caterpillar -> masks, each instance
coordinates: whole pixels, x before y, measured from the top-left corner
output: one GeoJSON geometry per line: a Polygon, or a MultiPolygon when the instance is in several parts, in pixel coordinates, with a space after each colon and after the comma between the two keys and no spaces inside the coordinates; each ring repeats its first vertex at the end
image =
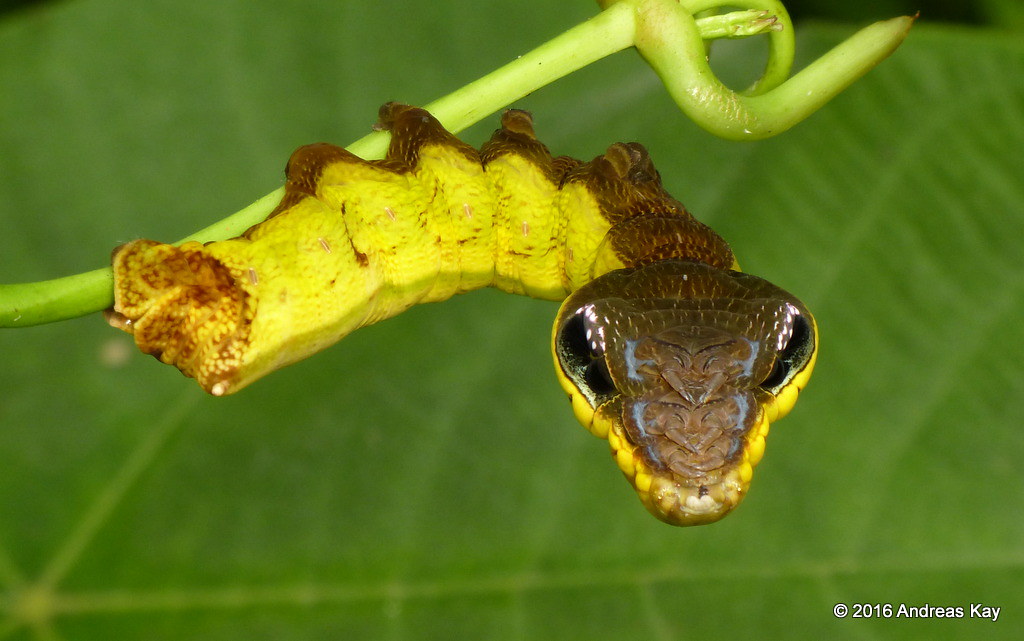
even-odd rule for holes
{"type": "Polygon", "coordinates": [[[380,109],[378,127],[392,132],[386,158],[368,162],[335,145],[320,143],[300,147],[288,159],[284,197],[268,218],[231,240],[173,245],[138,239],[113,250],[114,305],[106,314],[109,324],[131,333],[140,350],[180,369],[213,395],[232,394],[270,372],[328,347],[355,329],[395,315],[415,304],[444,300],[456,294],[488,286],[541,299],[562,300],[550,338],[556,373],[580,423],[609,443],[613,457],[649,511],[669,524],[690,525],[717,521],[739,503],[763,454],[769,424],[788,413],[811,375],[818,347],[815,318],[797,298],[764,280],[740,271],[729,245],[667,193],[645,147],[636,143],[617,143],[589,162],[553,155],[535,136],[530,113],[516,109],[504,112],[499,130],[478,150],[459,140],[424,109],[389,102],[380,109]]]}

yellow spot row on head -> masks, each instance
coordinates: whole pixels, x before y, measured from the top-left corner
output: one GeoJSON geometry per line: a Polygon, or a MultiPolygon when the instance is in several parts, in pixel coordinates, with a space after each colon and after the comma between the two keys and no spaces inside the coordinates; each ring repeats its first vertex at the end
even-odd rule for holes
{"type": "Polygon", "coordinates": [[[634,463],[635,458],[632,448],[624,447],[619,449],[615,449],[614,453],[618,467],[629,479],[635,479],[636,473],[636,467],[634,463]]]}
{"type": "Polygon", "coordinates": [[[754,433],[749,437],[746,452],[750,464],[756,466],[761,460],[765,451],[767,434],[769,427],[769,423],[767,419],[767,413],[762,413],[763,418],[754,433]]]}
{"type": "Polygon", "coordinates": [[[572,392],[571,397],[572,405],[574,414],[579,423],[584,426],[596,436],[603,439],[608,437],[609,424],[605,421],[596,419],[594,410],[586,399],[578,392],[572,392]]]}

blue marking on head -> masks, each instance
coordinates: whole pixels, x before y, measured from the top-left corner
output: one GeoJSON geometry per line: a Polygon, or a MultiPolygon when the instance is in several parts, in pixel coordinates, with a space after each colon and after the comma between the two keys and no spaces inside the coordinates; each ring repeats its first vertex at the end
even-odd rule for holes
{"type": "Polygon", "coordinates": [[[652,463],[664,465],[653,442],[653,437],[647,432],[643,416],[648,406],[648,401],[637,401],[632,404],[631,412],[634,425],[635,425],[640,433],[643,440],[643,447],[647,460],[652,463]]]}
{"type": "Polygon", "coordinates": [[[625,342],[624,357],[627,367],[627,377],[632,380],[638,382],[643,380],[638,371],[639,366],[644,365],[653,365],[656,363],[652,360],[642,359],[637,359],[635,353],[638,341],[633,339],[627,339],[625,342]]]}
{"type": "Polygon", "coordinates": [[[733,441],[727,454],[728,458],[732,456],[740,449],[745,431],[744,426],[750,411],[750,406],[746,394],[738,394],[734,397],[737,405],[737,411],[734,417],[734,424],[736,427],[733,432],[733,441]]]}
{"type": "Polygon", "coordinates": [[[753,341],[744,337],[742,337],[749,345],[751,349],[751,355],[746,359],[738,363],[742,368],[742,374],[748,377],[752,376],[754,363],[759,353],[761,346],[761,341],[753,341]]]}

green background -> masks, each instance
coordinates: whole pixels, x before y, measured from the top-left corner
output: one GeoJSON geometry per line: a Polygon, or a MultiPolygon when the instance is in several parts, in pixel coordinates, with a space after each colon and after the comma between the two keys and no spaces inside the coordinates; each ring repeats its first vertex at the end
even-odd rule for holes
{"type": "MultiPolygon", "coordinates": [[[[745,268],[798,294],[816,314],[823,337],[817,372],[791,416],[774,426],[748,500],[718,525],[684,529],[667,527],[646,514],[600,442],[577,425],[551,371],[547,342],[556,305],[483,290],[357,332],[337,346],[226,399],[212,399],[172,369],[134,352],[129,337],[107,328],[99,315],[0,335],[0,639],[397,639],[1016,638],[1024,623],[1024,168],[1024,43],[1006,24],[984,26],[985,16],[1011,15],[1016,3],[990,2],[964,27],[922,18],[897,54],[805,123],[770,141],[742,144],[716,140],[684,119],[638,55],[621,53],[516,103],[533,111],[541,137],[554,151],[590,158],[618,139],[648,144],[669,190],[730,241],[745,268]],[[999,621],[835,619],[834,603],[1002,607],[999,621]]],[[[594,3],[526,1],[154,2],[83,0],[29,6],[0,16],[0,282],[35,281],[99,267],[115,245],[135,237],[176,240],[280,186],[284,163],[294,146],[318,140],[346,143],[365,134],[386,99],[425,104],[594,14],[594,3]]],[[[851,33],[855,24],[817,21],[798,26],[800,60],[809,60],[851,33]]],[[[747,80],[759,47],[728,42],[715,50],[715,63],[729,79],[747,80]]],[[[493,116],[464,135],[478,145],[497,124],[493,116]]]]}

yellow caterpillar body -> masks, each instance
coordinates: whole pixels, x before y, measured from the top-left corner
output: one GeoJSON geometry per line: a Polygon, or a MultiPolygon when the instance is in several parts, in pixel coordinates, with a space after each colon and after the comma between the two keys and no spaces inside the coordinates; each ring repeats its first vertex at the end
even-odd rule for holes
{"type": "Polygon", "coordinates": [[[814,321],[799,301],[764,281],[739,273],[728,245],[665,191],[645,149],[641,145],[617,143],[589,163],[554,156],[535,138],[529,113],[514,110],[504,113],[501,129],[478,151],[458,140],[422,109],[391,103],[381,108],[379,125],[393,134],[386,159],[367,162],[332,144],[300,147],[287,162],[285,196],[269,218],[232,240],[176,246],[138,239],[114,251],[115,302],[107,320],[134,335],[138,348],[178,368],[215,396],[235,392],[268,373],[324,349],[357,328],[397,314],[411,306],[487,286],[544,299],[567,300],[556,320],[553,342],[558,375],[582,423],[611,442],[617,460],[652,512],[668,522],[687,524],[718,519],[744,494],[770,421],[788,411],[809,376],[817,344],[814,321]],[[694,356],[702,353],[704,398],[682,388],[680,373],[694,356]],[[718,313],[749,294],[748,321],[718,313]],[[627,284],[608,286],[633,273],[638,278],[657,275],[641,292],[627,284]],[[776,385],[759,387],[787,357],[791,361],[776,385]],[[809,333],[794,354],[786,355],[790,336],[809,333]],[[694,419],[679,420],[687,397],[694,419]],[[659,339],[669,329],[684,338],[659,339]],[[724,352],[709,361],[707,348],[724,352]]]}
{"type": "MultiPolygon", "coordinates": [[[[624,265],[636,249],[607,241],[610,227],[638,214],[665,213],[661,233],[714,234],[695,220],[661,188],[646,153],[618,144],[590,163],[552,156],[535,138],[527,112],[509,111],[501,128],[479,153],[447,132],[424,110],[390,103],[381,110],[379,125],[392,131],[393,143],[384,161],[365,161],[334,145],[316,144],[297,149],[287,164],[286,196],[268,219],[234,239],[206,244],[190,242],[178,247],[142,240],[120,246],[113,258],[116,282],[113,322],[131,328],[141,350],[179,368],[215,396],[234,392],[270,372],[321,350],[356,329],[397,314],[415,304],[444,300],[456,294],[488,286],[555,301],[601,274],[624,265]],[[629,172],[648,172],[632,183],[629,172]]],[[[730,267],[733,257],[719,239],[716,258],[730,267]]]]}

